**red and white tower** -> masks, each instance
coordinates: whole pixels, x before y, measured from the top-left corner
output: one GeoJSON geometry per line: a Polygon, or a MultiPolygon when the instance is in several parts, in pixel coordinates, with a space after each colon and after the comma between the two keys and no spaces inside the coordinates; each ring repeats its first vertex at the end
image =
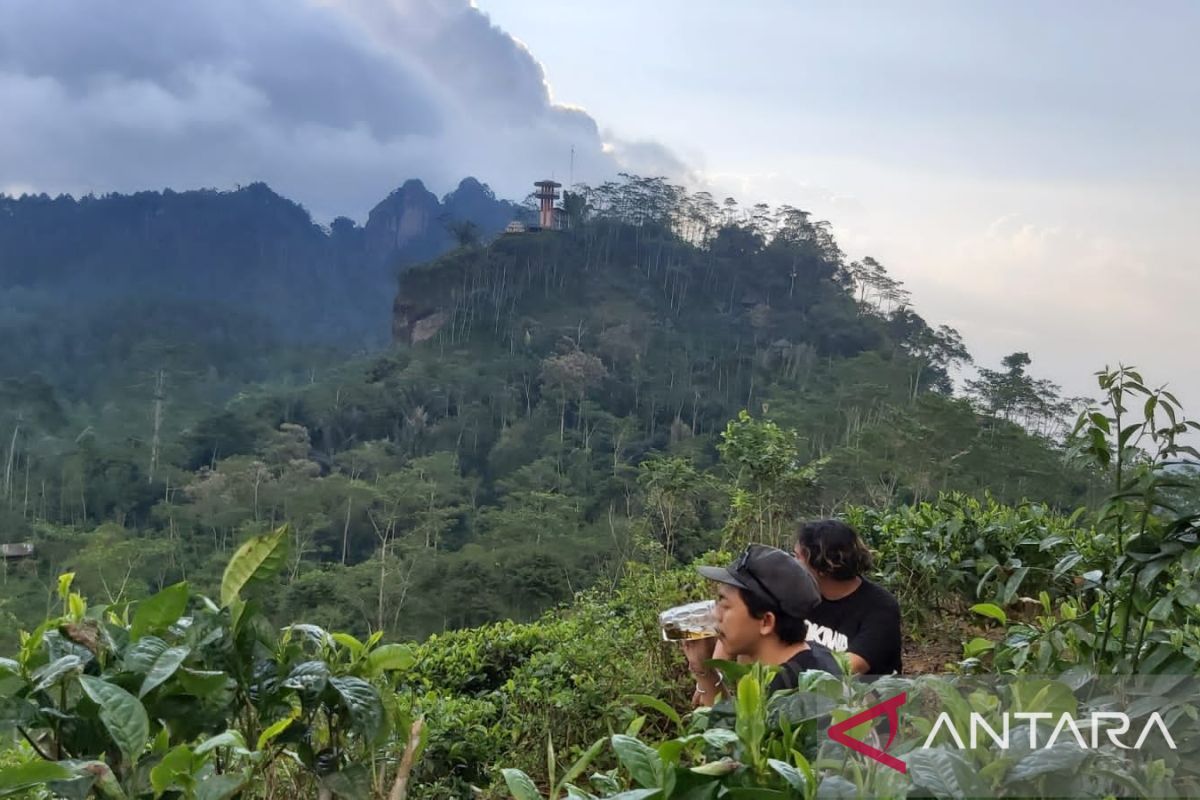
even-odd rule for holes
{"type": "Polygon", "coordinates": [[[554,229],[556,211],[554,203],[560,196],[556,190],[562,185],[552,180],[544,180],[534,183],[537,190],[534,195],[540,202],[539,224],[542,229],[554,229]]]}

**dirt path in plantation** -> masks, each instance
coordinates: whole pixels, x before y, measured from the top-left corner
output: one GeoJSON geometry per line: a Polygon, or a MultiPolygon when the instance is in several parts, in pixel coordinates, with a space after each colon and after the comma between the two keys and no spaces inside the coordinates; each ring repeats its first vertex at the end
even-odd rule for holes
{"type": "Polygon", "coordinates": [[[958,616],[948,614],[925,622],[919,629],[906,631],[903,649],[903,666],[905,675],[940,674],[948,671],[948,667],[963,659],[963,643],[977,637],[994,638],[996,633],[987,631],[958,616]]]}

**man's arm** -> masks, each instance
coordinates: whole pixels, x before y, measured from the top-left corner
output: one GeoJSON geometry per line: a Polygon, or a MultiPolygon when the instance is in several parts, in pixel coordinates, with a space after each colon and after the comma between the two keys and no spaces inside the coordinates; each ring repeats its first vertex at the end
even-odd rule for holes
{"type": "Polygon", "coordinates": [[[898,660],[902,645],[900,612],[898,604],[889,604],[871,612],[866,622],[856,635],[849,641],[847,649],[851,668],[854,674],[873,674],[883,667],[898,660]]]}
{"type": "Polygon", "coordinates": [[[847,652],[848,657],[852,673],[856,675],[867,674],[870,668],[869,662],[860,655],[853,652],[847,652]]]}

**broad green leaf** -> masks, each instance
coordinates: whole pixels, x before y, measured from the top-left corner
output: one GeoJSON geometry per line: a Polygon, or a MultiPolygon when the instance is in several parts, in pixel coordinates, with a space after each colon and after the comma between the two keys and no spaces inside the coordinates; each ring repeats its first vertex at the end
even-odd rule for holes
{"type": "Polygon", "coordinates": [[[193,769],[193,754],[190,748],[185,745],[179,745],[165,754],[160,762],[151,769],[150,776],[151,785],[157,797],[176,784],[177,775],[191,776],[193,769]]]}
{"type": "Polygon", "coordinates": [[[231,748],[237,751],[247,751],[246,743],[242,734],[238,731],[232,729],[211,737],[195,747],[194,753],[198,756],[202,756],[218,748],[225,747],[231,748]]]}
{"type": "Polygon", "coordinates": [[[541,795],[533,781],[526,773],[518,769],[506,768],[501,771],[510,793],[515,800],[543,800],[541,795]]]}
{"type": "Polygon", "coordinates": [[[131,639],[136,640],[148,633],[166,630],[180,618],[186,609],[189,595],[187,582],[181,582],[165,589],[137,604],[130,630],[131,639]]]}
{"type": "Polygon", "coordinates": [[[794,789],[802,796],[806,796],[808,787],[806,776],[795,767],[783,761],[775,759],[768,759],[768,764],[770,768],[778,774],[794,789]]]}
{"type": "Polygon", "coordinates": [[[858,800],[860,793],[857,787],[854,783],[839,775],[831,775],[822,779],[817,789],[816,797],[821,800],[834,799],[858,800]]]}
{"type": "Polygon", "coordinates": [[[332,640],[343,647],[348,649],[353,657],[356,658],[361,654],[364,648],[363,643],[358,640],[353,636],[349,634],[341,632],[336,632],[330,635],[332,640]]]}
{"type": "Polygon", "coordinates": [[[169,648],[167,642],[157,636],[149,635],[139,639],[130,646],[124,656],[125,670],[140,674],[147,674],[157,661],[169,648]]]}
{"type": "Polygon", "coordinates": [[[139,694],[140,698],[144,696],[170,678],[177,670],[190,653],[190,648],[182,646],[168,648],[158,657],[144,678],[139,694]]]}
{"type": "Polygon", "coordinates": [[[322,661],[307,661],[296,665],[281,685],[286,688],[296,689],[310,695],[316,695],[324,690],[331,676],[328,665],[322,661]]]}
{"type": "Polygon", "coordinates": [[[261,733],[256,744],[256,750],[262,751],[290,727],[299,716],[301,712],[301,708],[295,707],[290,715],[283,718],[272,724],[261,733]]]}
{"type": "Polygon", "coordinates": [[[661,743],[655,748],[658,752],[660,761],[664,764],[664,768],[668,769],[679,762],[684,751],[691,743],[702,738],[698,733],[687,736],[671,739],[661,743]]]}
{"type": "Polygon", "coordinates": [[[58,579],[57,592],[59,599],[65,600],[69,597],[70,589],[75,576],[74,572],[61,574],[58,579]]]}
{"type": "Polygon", "coordinates": [[[319,647],[327,647],[332,641],[330,635],[321,627],[316,625],[305,623],[298,623],[286,627],[284,630],[292,634],[299,633],[319,647]]]}
{"type": "Polygon", "coordinates": [[[7,658],[0,657],[0,672],[9,673],[15,675],[20,675],[20,666],[17,661],[7,658]]]}
{"type": "Polygon", "coordinates": [[[690,771],[698,774],[710,776],[724,776],[736,770],[739,766],[739,762],[727,757],[716,761],[710,762],[701,766],[693,767],[690,771]]]}
{"type": "Polygon", "coordinates": [[[739,740],[737,733],[732,730],[725,728],[711,728],[701,733],[704,739],[709,745],[719,749],[723,749],[736,744],[739,740]]]}
{"type": "Polygon", "coordinates": [[[736,700],[736,718],[735,729],[743,745],[749,753],[758,754],[766,731],[763,706],[765,700],[759,678],[754,674],[747,674],[737,683],[736,700]]]}
{"type": "Polygon", "coordinates": [[[224,689],[229,684],[230,679],[224,672],[214,671],[196,670],[184,667],[178,671],[177,678],[178,682],[188,694],[201,698],[207,698],[224,689]]]}
{"type": "Polygon", "coordinates": [[[1023,757],[1015,764],[1006,777],[1005,782],[1010,783],[1025,781],[1055,772],[1072,772],[1078,768],[1089,754],[1074,742],[1056,742],[1052,747],[1035,749],[1023,757]]]}
{"type": "Polygon", "coordinates": [[[247,781],[246,776],[235,774],[209,775],[197,783],[195,793],[195,800],[228,800],[240,792],[247,781]]]}
{"type": "Polygon", "coordinates": [[[402,671],[409,669],[415,662],[415,656],[411,648],[402,644],[388,644],[371,651],[367,658],[367,663],[372,674],[377,675],[387,672],[402,671]]]}
{"type": "Polygon", "coordinates": [[[611,738],[613,748],[622,765],[636,782],[643,787],[650,788],[660,786],[662,781],[662,764],[658,752],[636,738],[615,733],[611,738]]]}
{"type": "Polygon", "coordinates": [[[329,683],[338,693],[351,718],[352,724],[369,740],[373,740],[379,732],[383,721],[382,700],[377,690],[364,680],[354,677],[336,677],[330,679],[329,683]]]}
{"type": "Polygon", "coordinates": [[[31,676],[34,692],[41,691],[59,682],[66,674],[82,669],[83,661],[79,656],[71,654],[63,656],[45,665],[34,672],[31,676]]]}
{"type": "Polygon", "coordinates": [[[345,800],[365,800],[371,796],[371,774],[365,765],[356,764],[339,771],[321,777],[320,781],[322,785],[336,796],[345,800]]]}
{"type": "Polygon", "coordinates": [[[644,706],[659,712],[663,715],[678,727],[682,725],[680,715],[662,700],[648,695],[638,694],[632,694],[626,696],[628,700],[638,705],[644,706]]]}
{"type": "Polygon", "coordinates": [[[1165,595],[1158,600],[1150,610],[1147,615],[1151,620],[1161,622],[1169,619],[1174,606],[1174,598],[1170,595],[1165,595]]]}
{"type": "Polygon", "coordinates": [[[123,754],[134,763],[145,748],[149,737],[149,722],[145,709],[139,700],[120,687],[93,676],[83,675],[80,680],[83,690],[100,708],[100,718],[106,729],[123,754]]]}
{"type": "Polygon", "coordinates": [[[959,753],[939,748],[916,749],[905,756],[909,777],[914,785],[931,791],[938,797],[980,797],[988,794],[988,788],[979,777],[976,768],[959,753]]]}
{"type": "Polygon", "coordinates": [[[37,760],[16,766],[0,769],[0,796],[6,796],[54,781],[68,780],[76,777],[76,772],[56,762],[37,760]]]}
{"type": "Polygon", "coordinates": [[[229,607],[249,586],[274,578],[285,563],[290,529],[288,525],[283,525],[270,534],[257,536],[244,543],[235,553],[227,566],[222,579],[220,596],[222,607],[229,607]]]}
{"type": "Polygon", "coordinates": [[[1008,620],[1007,615],[1002,609],[994,604],[988,603],[982,603],[971,606],[971,611],[998,621],[1001,625],[1006,625],[1008,620]]]}
{"type": "Polygon", "coordinates": [[[964,657],[969,658],[974,658],[995,648],[995,643],[986,639],[980,637],[976,637],[963,646],[964,657]]]}
{"type": "Polygon", "coordinates": [[[662,794],[662,789],[656,788],[644,788],[624,791],[607,797],[605,800],[650,800],[662,794]]]}

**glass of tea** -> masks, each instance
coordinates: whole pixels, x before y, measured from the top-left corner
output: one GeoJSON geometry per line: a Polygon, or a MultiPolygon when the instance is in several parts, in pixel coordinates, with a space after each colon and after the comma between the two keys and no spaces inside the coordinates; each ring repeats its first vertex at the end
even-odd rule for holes
{"type": "Polygon", "coordinates": [[[673,607],[659,614],[659,621],[663,640],[672,641],[712,638],[717,635],[715,625],[715,600],[706,600],[673,607]]]}

